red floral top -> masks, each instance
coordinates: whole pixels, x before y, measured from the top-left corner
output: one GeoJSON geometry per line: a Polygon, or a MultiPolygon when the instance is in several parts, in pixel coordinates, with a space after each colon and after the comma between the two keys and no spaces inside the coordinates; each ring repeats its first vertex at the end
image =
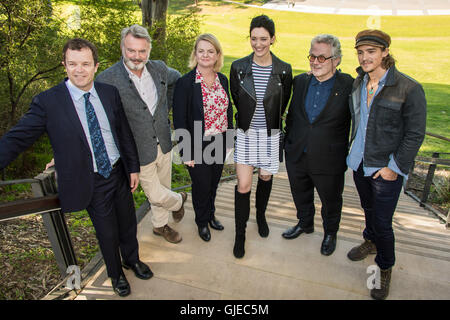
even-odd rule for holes
{"type": "Polygon", "coordinates": [[[196,83],[201,83],[201,87],[203,100],[203,105],[205,129],[205,136],[217,134],[225,132],[228,126],[227,111],[229,100],[226,92],[220,82],[218,75],[216,74],[215,81],[212,87],[208,87],[201,74],[197,69],[196,71],[196,83]]]}

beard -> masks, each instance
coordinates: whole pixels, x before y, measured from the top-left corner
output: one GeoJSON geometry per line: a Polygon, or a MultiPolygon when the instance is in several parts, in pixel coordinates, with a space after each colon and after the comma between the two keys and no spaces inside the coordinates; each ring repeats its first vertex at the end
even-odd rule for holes
{"type": "Polygon", "coordinates": [[[122,55],[124,63],[125,63],[130,70],[137,71],[142,70],[149,59],[150,53],[149,51],[148,54],[145,60],[141,59],[130,59],[126,57],[124,49],[122,49],[122,55]]]}
{"type": "Polygon", "coordinates": [[[127,65],[130,70],[138,71],[143,69],[147,61],[147,60],[145,61],[138,59],[133,60],[125,58],[124,57],[124,61],[126,65],[127,65]],[[137,62],[138,64],[135,63],[137,62]]]}

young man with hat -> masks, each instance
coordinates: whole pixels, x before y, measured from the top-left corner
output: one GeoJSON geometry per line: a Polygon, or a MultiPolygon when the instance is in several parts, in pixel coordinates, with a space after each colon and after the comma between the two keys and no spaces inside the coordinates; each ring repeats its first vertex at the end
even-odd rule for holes
{"type": "Polygon", "coordinates": [[[352,261],[362,260],[370,254],[376,254],[375,261],[380,269],[379,280],[371,291],[372,299],[384,299],[388,296],[392,269],[395,262],[394,237],[392,221],[404,179],[408,178],[408,173],[424,138],[426,123],[426,101],[422,86],[416,81],[395,69],[395,61],[389,51],[391,40],[389,35],[379,30],[365,30],[357,33],[355,46],[360,66],[357,70],[358,75],[353,84],[350,106],[352,117],[351,150],[347,158],[347,166],[353,170],[354,180],[365,215],[366,226],[363,232],[364,242],[350,250],[347,256],[352,261]]]}

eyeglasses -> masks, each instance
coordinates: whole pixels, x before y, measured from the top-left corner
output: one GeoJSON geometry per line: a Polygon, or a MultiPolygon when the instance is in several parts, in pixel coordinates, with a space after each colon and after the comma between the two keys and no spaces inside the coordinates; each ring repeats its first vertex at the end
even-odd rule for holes
{"type": "Polygon", "coordinates": [[[310,62],[314,62],[316,58],[317,58],[317,59],[319,63],[323,63],[327,60],[335,57],[332,56],[328,57],[322,56],[324,55],[316,56],[311,54],[306,57],[308,58],[310,62]]]}

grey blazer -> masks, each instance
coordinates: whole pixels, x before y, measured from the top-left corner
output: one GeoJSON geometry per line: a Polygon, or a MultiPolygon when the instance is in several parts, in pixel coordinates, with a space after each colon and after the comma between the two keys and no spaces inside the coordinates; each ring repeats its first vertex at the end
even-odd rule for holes
{"type": "Polygon", "coordinates": [[[146,104],[140,96],[123,63],[123,58],[121,60],[102,72],[96,77],[96,81],[106,83],[114,86],[118,89],[127,118],[136,143],[141,166],[154,162],[157,156],[157,139],[158,139],[163,153],[171,152],[172,147],[170,125],[168,114],[172,107],[173,93],[175,83],[181,75],[177,70],[167,67],[163,61],[155,60],[148,60],[146,66],[153,79],[157,89],[158,97],[157,105],[153,117],[146,104]]]}

